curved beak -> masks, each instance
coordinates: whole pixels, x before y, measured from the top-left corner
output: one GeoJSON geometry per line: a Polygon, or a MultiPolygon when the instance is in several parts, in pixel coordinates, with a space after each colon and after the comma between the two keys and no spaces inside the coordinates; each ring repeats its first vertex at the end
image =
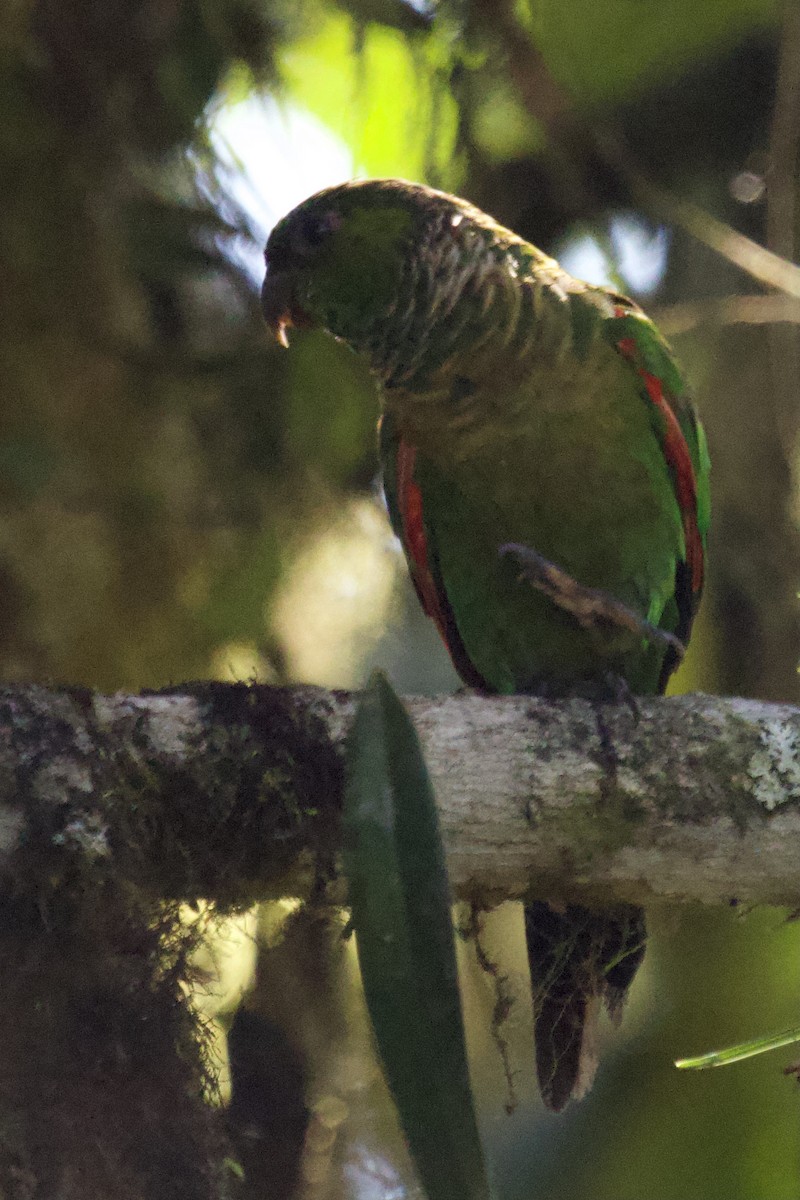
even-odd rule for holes
{"type": "Polygon", "coordinates": [[[295,294],[297,281],[293,272],[276,270],[268,268],[261,292],[262,310],[268,327],[281,346],[288,348],[289,343],[287,328],[307,329],[312,328],[315,323],[296,301],[295,294]]]}
{"type": "Polygon", "coordinates": [[[287,273],[268,270],[262,287],[261,298],[262,310],[267,326],[275,338],[283,347],[288,348],[289,344],[287,329],[293,326],[293,296],[292,277],[287,273]]]}

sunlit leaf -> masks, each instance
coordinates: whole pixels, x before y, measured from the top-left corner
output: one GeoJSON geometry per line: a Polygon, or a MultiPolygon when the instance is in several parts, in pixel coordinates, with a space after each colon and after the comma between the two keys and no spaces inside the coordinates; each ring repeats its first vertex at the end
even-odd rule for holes
{"type": "Polygon", "coordinates": [[[399,31],[375,24],[358,27],[346,15],[325,10],[313,32],[285,49],[281,70],[292,98],[318,116],[351,147],[360,168],[368,174],[401,176],[423,180],[434,169],[445,170],[454,150],[458,111],[451,95],[445,91],[439,72],[445,57],[435,37],[411,44],[399,31]]]}

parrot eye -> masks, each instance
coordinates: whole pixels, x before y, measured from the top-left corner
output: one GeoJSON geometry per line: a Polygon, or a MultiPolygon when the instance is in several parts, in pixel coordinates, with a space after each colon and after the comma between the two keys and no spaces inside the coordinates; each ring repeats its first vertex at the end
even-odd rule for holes
{"type": "Polygon", "coordinates": [[[318,248],[326,239],[329,235],[341,227],[342,221],[341,214],[334,210],[330,210],[321,214],[310,215],[297,225],[292,235],[292,249],[302,256],[318,248]]]}

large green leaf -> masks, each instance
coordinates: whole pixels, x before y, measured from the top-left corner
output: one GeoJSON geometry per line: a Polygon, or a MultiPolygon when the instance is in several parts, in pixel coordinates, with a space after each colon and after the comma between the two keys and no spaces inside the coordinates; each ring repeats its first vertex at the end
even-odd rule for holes
{"type": "Polygon", "coordinates": [[[416,1166],[430,1200],[489,1200],[490,1192],[471,1097],[453,937],[448,883],[432,788],[414,727],[384,675],[376,672],[364,694],[349,741],[345,820],[345,861],[365,995],[385,1071],[416,1166]]]}

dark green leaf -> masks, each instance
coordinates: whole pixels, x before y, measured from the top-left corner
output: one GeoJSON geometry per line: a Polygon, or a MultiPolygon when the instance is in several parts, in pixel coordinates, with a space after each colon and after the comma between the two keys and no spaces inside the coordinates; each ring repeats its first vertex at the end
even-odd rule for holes
{"type": "Polygon", "coordinates": [[[346,846],[345,859],[360,965],[368,1007],[385,1070],[419,1174],[430,1200],[487,1200],[491,1197],[473,1108],[465,1047],[446,869],[432,788],[414,726],[384,675],[375,673],[363,697],[350,739],[345,815],[346,846]]]}

